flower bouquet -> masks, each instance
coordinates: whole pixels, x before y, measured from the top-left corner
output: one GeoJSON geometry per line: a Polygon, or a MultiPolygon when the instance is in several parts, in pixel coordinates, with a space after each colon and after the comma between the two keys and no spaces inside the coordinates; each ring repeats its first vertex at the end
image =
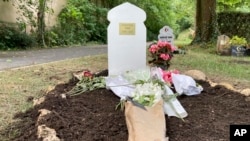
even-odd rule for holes
{"type": "Polygon", "coordinates": [[[149,82],[135,84],[135,89],[132,93],[132,100],[130,101],[125,102],[125,113],[126,123],[128,130],[129,135],[128,140],[129,141],[150,141],[154,140],[165,141],[166,139],[166,129],[165,116],[163,108],[163,104],[162,95],[164,92],[161,85],[153,81],[149,81],[149,82]]]}
{"type": "Polygon", "coordinates": [[[132,93],[132,99],[133,101],[138,103],[144,106],[149,106],[149,107],[153,106],[153,105],[161,100],[161,97],[163,93],[162,87],[157,83],[149,82],[141,84],[137,84],[135,85],[135,89],[132,93]]]}
{"type": "Polygon", "coordinates": [[[149,56],[151,57],[149,61],[148,62],[154,66],[160,67],[165,70],[167,70],[168,67],[169,69],[170,63],[171,58],[172,60],[173,54],[173,53],[176,49],[173,45],[168,42],[158,40],[160,41],[156,42],[155,42],[149,46],[149,56]]]}

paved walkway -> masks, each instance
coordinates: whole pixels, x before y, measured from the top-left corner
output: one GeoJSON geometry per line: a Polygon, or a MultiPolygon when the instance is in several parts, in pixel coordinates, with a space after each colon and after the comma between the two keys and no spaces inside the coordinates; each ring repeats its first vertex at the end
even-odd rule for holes
{"type": "Polygon", "coordinates": [[[94,46],[90,46],[72,47],[59,48],[45,49],[34,50],[22,51],[0,51],[0,71],[16,68],[20,67],[33,65],[45,63],[62,60],[81,57],[91,55],[106,54],[107,52],[107,46],[105,45],[99,45],[94,46]]]}

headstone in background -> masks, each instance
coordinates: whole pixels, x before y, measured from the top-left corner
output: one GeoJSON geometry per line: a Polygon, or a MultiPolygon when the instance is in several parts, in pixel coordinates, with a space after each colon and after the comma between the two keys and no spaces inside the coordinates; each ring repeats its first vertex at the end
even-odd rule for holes
{"type": "Polygon", "coordinates": [[[174,45],[174,41],[175,35],[174,37],[173,30],[168,26],[164,26],[164,27],[160,29],[159,33],[160,33],[158,36],[158,40],[165,41],[166,41],[172,44],[173,45],[174,45]]]}
{"type": "Polygon", "coordinates": [[[246,47],[244,46],[231,46],[231,55],[234,56],[240,57],[241,56],[246,56],[246,47]]]}
{"type": "Polygon", "coordinates": [[[223,55],[230,55],[230,49],[229,51],[230,46],[230,42],[229,44],[230,38],[228,36],[224,35],[220,35],[219,37],[218,35],[217,44],[217,53],[223,55]]]}
{"type": "Polygon", "coordinates": [[[110,23],[108,27],[108,64],[109,76],[118,75],[124,72],[131,70],[142,69],[146,68],[146,28],[144,22],[146,19],[146,14],[143,10],[132,4],[126,2],[112,9],[108,13],[108,19],[110,23]]]}

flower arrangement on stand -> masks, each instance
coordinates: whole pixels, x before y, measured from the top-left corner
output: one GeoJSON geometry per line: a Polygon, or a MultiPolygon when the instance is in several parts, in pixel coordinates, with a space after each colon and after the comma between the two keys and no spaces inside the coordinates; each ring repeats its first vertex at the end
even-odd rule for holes
{"type": "Polygon", "coordinates": [[[173,45],[168,42],[158,40],[160,41],[156,42],[155,42],[149,46],[149,56],[152,58],[148,61],[152,66],[156,66],[162,68],[163,70],[167,70],[168,69],[170,65],[170,61],[172,58],[173,57],[173,53],[176,49],[173,45]]]}

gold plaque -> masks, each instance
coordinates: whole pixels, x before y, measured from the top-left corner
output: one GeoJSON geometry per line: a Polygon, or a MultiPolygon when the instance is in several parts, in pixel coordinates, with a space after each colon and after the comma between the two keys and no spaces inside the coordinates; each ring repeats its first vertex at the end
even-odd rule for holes
{"type": "Polygon", "coordinates": [[[119,23],[119,35],[135,35],[135,23],[119,23]]]}

